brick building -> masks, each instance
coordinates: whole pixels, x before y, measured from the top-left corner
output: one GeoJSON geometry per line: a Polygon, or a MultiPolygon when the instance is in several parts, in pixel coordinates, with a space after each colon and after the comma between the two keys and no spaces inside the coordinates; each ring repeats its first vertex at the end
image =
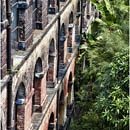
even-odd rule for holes
{"type": "Polygon", "coordinates": [[[92,4],[87,0],[25,0],[12,1],[10,0],[1,0],[1,24],[0,22],[1,30],[1,35],[0,39],[1,43],[0,50],[1,62],[0,60],[1,78],[1,92],[0,96],[1,108],[0,118],[1,124],[1,130],[67,130],[71,119],[71,115],[73,111],[74,105],[74,74],[76,57],[80,43],[80,34],[85,31],[88,31],[91,22],[95,17],[99,15],[97,10],[95,6],[91,6],[92,4]]]}

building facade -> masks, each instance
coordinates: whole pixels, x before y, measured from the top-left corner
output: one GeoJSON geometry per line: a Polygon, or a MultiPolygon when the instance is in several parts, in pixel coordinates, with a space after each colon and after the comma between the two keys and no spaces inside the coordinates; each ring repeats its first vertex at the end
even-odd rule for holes
{"type": "Polygon", "coordinates": [[[1,0],[1,40],[0,38],[1,44],[0,48],[1,60],[0,64],[1,68],[1,114],[1,130],[67,130],[71,120],[71,116],[73,112],[74,106],[74,72],[75,68],[76,56],[78,52],[78,48],[80,44],[80,34],[89,30],[91,21],[96,17],[99,16],[99,12],[97,11],[95,6],[91,4],[91,2],[87,0],[54,0],[20,0],[15,1],[7,0],[1,0]]]}

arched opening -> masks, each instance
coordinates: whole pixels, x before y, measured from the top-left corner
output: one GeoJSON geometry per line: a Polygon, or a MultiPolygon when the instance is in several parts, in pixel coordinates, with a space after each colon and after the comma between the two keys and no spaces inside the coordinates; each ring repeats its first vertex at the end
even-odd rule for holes
{"type": "Polygon", "coordinates": [[[24,102],[25,98],[25,87],[23,83],[21,83],[18,88],[18,89],[15,101],[15,129],[19,130],[20,129],[24,129],[24,120],[25,114],[24,116],[25,112],[25,106],[24,102]]]}
{"type": "Polygon", "coordinates": [[[69,17],[69,24],[73,24],[73,13],[72,11],[69,17]]]}
{"type": "Polygon", "coordinates": [[[54,113],[51,113],[50,120],[49,118],[48,130],[54,130],[55,126],[54,119],[54,113]]]}
{"type": "Polygon", "coordinates": [[[67,51],[68,55],[67,53],[67,59],[69,59],[71,55],[70,53],[72,53],[72,40],[73,26],[73,13],[72,11],[69,17],[69,21],[68,32],[68,36],[67,47],[67,51]]]}
{"type": "Polygon", "coordinates": [[[64,22],[61,27],[61,36],[65,36],[66,35],[65,28],[64,22]]]}
{"type": "Polygon", "coordinates": [[[67,104],[67,116],[70,116],[72,111],[72,107],[74,100],[74,87],[73,89],[74,85],[73,87],[72,76],[72,71],[69,76],[68,87],[68,91],[67,104]]]}
{"type": "Polygon", "coordinates": [[[59,45],[60,43],[59,48],[60,46],[59,53],[59,61],[60,63],[64,63],[64,43],[66,39],[65,25],[63,24],[62,24],[60,32],[60,41],[59,45]]]}
{"type": "Polygon", "coordinates": [[[43,74],[42,62],[41,58],[38,58],[38,59],[35,66],[34,75],[34,81],[33,86],[34,90],[34,94],[32,98],[32,113],[35,112],[40,112],[39,108],[41,104],[41,94],[42,80],[43,76],[44,72],[43,74]]]}
{"type": "Polygon", "coordinates": [[[78,1],[77,10],[77,12],[80,12],[81,10],[80,1],[78,1]]]}
{"type": "Polygon", "coordinates": [[[60,96],[59,107],[59,114],[58,123],[59,127],[63,128],[62,127],[62,125],[63,127],[66,119],[66,106],[64,96],[64,91],[62,91],[60,96]]]}
{"type": "Polygon", "coordinates": [[[52,39],[50,44],[49,51],[48,61],[49,67],[47,75],[47,86],[50,87],[54,87],[54,86],[55,74],[54,76],[55,72],[54,73],[55,70],[54,66],[55,68],[55,60],[56,56],[55,47],[54,39],[52,39]]]}

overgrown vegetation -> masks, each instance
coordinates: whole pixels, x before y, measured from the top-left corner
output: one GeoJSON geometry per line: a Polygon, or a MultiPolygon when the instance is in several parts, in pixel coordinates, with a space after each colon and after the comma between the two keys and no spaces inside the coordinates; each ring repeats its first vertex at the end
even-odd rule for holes
{"type": "Polygon", "coordinates": [[[103,0],[99,4],[98,0],[90,0],[95,4],[102,15],[102,19],[97,19],[92,23],[92,27],[91,34],[84,34],[83,39],[84,43],[80,46],[80,53],[77,61],[76,68],[76,77],[75,81],[77,86],[78,86],[79,92],[77,92],[76,112],[78,115],[75,114],[75,119],[71,125],[70,130],[128,130],[129,126],[129,91],[128,83],[129,79],[128,74],[129,74],[128,69],[128,65],[129,53],[128,49],[129,33],[129,26],[128,0],[103,0]],[[86,69],[83,71],[82,66],[84,59],[85,57],[86,63],[86,69]]]}

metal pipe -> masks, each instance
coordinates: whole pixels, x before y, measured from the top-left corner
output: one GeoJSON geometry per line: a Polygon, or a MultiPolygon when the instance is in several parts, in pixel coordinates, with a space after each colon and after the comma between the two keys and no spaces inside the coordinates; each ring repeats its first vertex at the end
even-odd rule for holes
{"type": "Polygon", "coordinates": [[[59,121],[58,123],[59,117],[58,118],[59,112],[59,89],[57,92],[57,103],[56,116],[57,120],[56,125],[56,130],[58,130],[58,125],[59,121]]]}
{"type": "Polygon", "coordinates": [[[58,54],[57,61],[57,80],[58,82],[59,72],[59,57],[60,45],[60,15],[58,18],[58,46],[57,50],[58,54]]]}
{"type": "MultiPolygon", "coordinates": [[[[6,48],[7,52],[7,70],[10,75],[11,73],[11,11],[10,4],[10,0],[6,0],[6,9],[7,13],[6,13],[8,21],[7,32],[7,50],[6,48]]],[[[7,124],[8,130],[9,130],[13,129],[11,127],[11,113],[12,99],[12,80],[10,80],[7,85],[7,101],[8,105],[7,114],[7,124]]]]}
{"type": "MultiPolygon", "coordinates": [[[[58,54],[57,63],[57,82],[58,84],[59,70],[59,57],[60,43],[60,16],[59,14],[58,21],[58,46],[57,50],[58,54]]],[[[57,117],[56,130],[60,129],[58,128],[59,126],[58,125],[59,121],[58,123],[59,118],[58,113],[59,115],[59,91],[57,91],[57,108],[56,112],[57,110],[56,119],[57,117]]],[[[60,0],[57,0],[58,11],[59,13],[60,7],[60,0]]]]}
{"type": "Polygon", "coordinates": [[[9,23],[7,27],[7,70],[10,74],[11,72],[11,13],[10,4],[10,0],[6,0],[7,16],[8,22],[9,23]]]}

